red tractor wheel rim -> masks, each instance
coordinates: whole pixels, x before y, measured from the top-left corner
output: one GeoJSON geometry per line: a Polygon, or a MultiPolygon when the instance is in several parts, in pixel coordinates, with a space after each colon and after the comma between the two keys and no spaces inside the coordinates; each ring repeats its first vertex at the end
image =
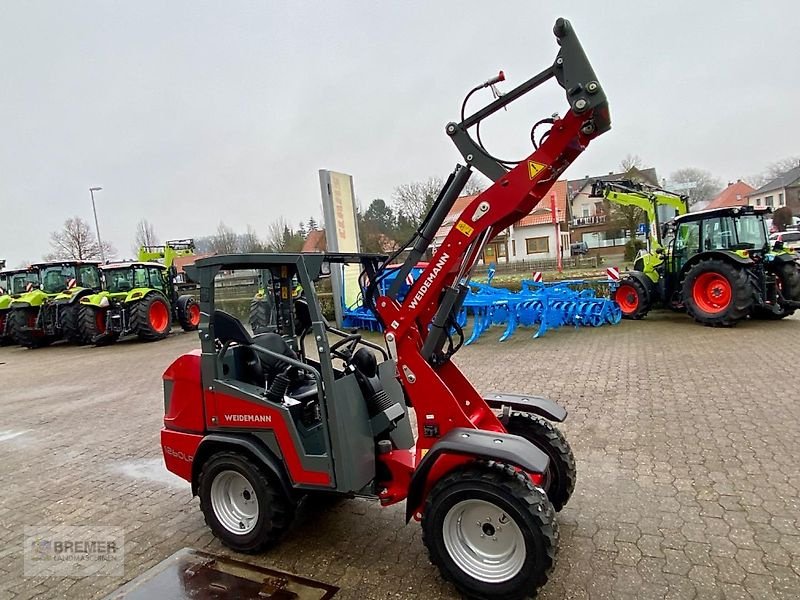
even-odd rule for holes
{"type": "Polygon", "coordinates": [[[150,324],[153,329],[158,332],[162,332],[166,330],[169,324],[169,313],[168,309],[164,303],[160,301],[154,301],[150,306],[148,315],[150,324]]]}
{"type": "Polygon", "coordinates": [[[725,310],[730,304],[732,300],[732,288],[727,278],[720,274],[715,272],[702,273],[696,280],[692,288],[692,294],[695,304],[706,313],[713,314],[719,313],[725,310]]]}
{"type": "Polygon", "coordinates": [[[95,327],[98,334],[104,334],[106,331],[106,311],[101,310],[97,310],[95,313],[95,327]]]}
{"type": "Polygon", "coordinates": [[[637,309],[639,305],[639,295],[637,290],[632,284],[621,284],[618,288],[615,295],[615,299],[622,312],[627,315],[634,313],[637,309]]]}
{"type": "Polygon", "coordinates": [[[198,326],[200,322],[200,307],[196,304],[191,304],[188,311],[189,321],[190,325],[194,326],[198,326]]]}

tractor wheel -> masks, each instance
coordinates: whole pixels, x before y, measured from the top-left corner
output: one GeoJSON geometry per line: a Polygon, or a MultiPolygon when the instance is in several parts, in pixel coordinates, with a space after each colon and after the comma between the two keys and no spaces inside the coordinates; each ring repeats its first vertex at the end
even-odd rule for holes
{"type": "Polygon", "coordinates": [[[10,309],[0,313],[0,346],[6,346],[15,343],[11,325],[14,323],[10,317],[11,313],[10,309]]]}
{"type": "Polygon", "coordinates": [[[79,316],[79,324],[81,336],[85,344],[93,344],[98,346],[107,345],[115,342],[118,338],[118,334],[107,331],[107,323],[108,309],[92,306],[84,305],[80,307],[79,316]]]}
{"type": "Polygon", "coordinates": [[[683,300],[687,311],[697,322],[710,326],[730,327],[750,314],[754,301],[753,291],[746,268],[718,259],[707,259],[698,263],[691,268],[683,281],[682,288],[683,300]]]}
{"type": "Polygon", "coordinates": [[[201,509],[208,525],[216,537],[233,550],[246,553],[256,553],[275,543],[289,526],[294,515],[295,504],[286,495],[278,482],[271,478],[249,458],[233,452],[222,452],[212,457],[203,465],[198,484],[201,509]]]}
{"type": "Polygon", "coordinates": [[[79,317],[80,305],[76,303],[63,306],[60,312],[62,333],[63,338],[69,342],[82,346],[85,342],[81,334],[80,327],[80,321],[79,317]]]}
{"type": "Polygon", "coordinates": [[[179,323],[184,331],[194,331],[198,329],[200,321],[200,306],[193,296],[189,295],[181,295],[177,300],[177,315],[179,323]]]}
{"type": "Polygon", "coordinates": [[[432,563],[438,567],[443,577],[453,583],[463,595],[473,598],[511,600],[531,597],[547,580],[555,561],[558,531],[553,508],[543,491],[532,485],[526,476],[503,464],[472,463],[468,466],[454,470],[434,485],[427,498],[422,519],[422,535],[432,563]]]}
{"type": "Polygon", "coordinates": [[[640,281],[632,277],[626,277],[621,280],[619,285],[614,293],[613,299],[620,308],[622,314],[622,318],[637,320],[644,318],[651,308],[651,304],[648,297],[647,291],[640,281]]]}
{"type": "Polygon", "coordinates": [[[164,339],[171,332],[171,313],[169,305],[165,297],[158,293],[150,293],[131,307],[131,328],[141,340],[152,341],[164,339]]]}
{"type": "Polygon", "coordinates": [[[556,511],[560,511],[567,503],[574,490],[577,476],[576,469],[576,462],[571,448],[562,432],[550,422],[540,417],[526,413],[512,413],[506,426],[507,432],[525,438],[547,454],[550,460],[548,469],[545,475],[542,487],[546,490],[548,498],[556,511]]]}
{"type": "MultiPolygon", "coordinates": [[[[775,273],[780,291],[783,296],[786,300],[796,301],[800,301],[800,266],[794,262],[789,262],[781,265],[775,273]]],[[[756,306],[752,316],[757,319],[778,320],[794,314],[795,310],[794,308],[779,307],[777,313],[770,308],[756,306]]]]}
{"type": "Polygon", "coordinates": [[[270,331],[270,327],[273,323],[272,318],[272,303],[265,298],[253,298],[250,303],[249,322],[252,331],[254,335],[270,331]]]}
{"type": "Polygon", "coordinates": [[[15,340],[18,345],[28,348],[38,348],[48,345],[53,341],[50,337],[38,334],[31,329],[35,328],[39,309],[14,309],[9,312],[9,324],[15,340]]]}

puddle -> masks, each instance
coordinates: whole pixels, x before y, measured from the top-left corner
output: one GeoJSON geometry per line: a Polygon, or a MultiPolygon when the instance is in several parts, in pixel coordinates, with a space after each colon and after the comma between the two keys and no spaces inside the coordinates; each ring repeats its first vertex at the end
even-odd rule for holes
{"type": "Polygon", "coordinates": [[[115,466],[113,470],[129,478],[150,482],[169,487],[185,489],[189,489],[188,482],[168,471],[164,465],[162,458],[155,458],[153,459],[144,459],[126,462],[115,466]]]}

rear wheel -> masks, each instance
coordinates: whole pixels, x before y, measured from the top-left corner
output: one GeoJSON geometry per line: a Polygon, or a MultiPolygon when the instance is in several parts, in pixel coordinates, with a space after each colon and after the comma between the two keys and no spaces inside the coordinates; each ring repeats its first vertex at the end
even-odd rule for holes
{"type": "Polygon", "coordinates": [[[36,330],[39,308],[18,308],[10,311],[9,316],[9,324],[15,340],[18,345],[29,348],[37,348],[48,345],[54,340],[41,332],[41,330],[36,330]]]}
{"type": "Polygon", "coordinates": [[[181,295],[177,301],[177,315],[179,323],[184,331],[193,331],[198,329],[200,322],[200,306],[193,296],[189,295],[181,295]]]}
{"type": "Polygon", "coordinates": [[[682,288],[683,300],[689,315],[699,322],[709,326],[732,326],[750,314],[754,302],[753,291],[746,268],[718,259],[708,259],[700,262],[691,268],[683,281],[682,288]]]}
{"type": "Polygon", "coordinates": [[[547,454],[550,460],[548,468],[542,486],[546,491],[548,498],[556,511],[560,511],[566,504],[574,491],[577,476],[576,469],[576,462],[571,448],[562,432],[550,422],[540,417],[525,413],[512,413],[506,426],[507,432],[525,438],[547,454]]]}
{"type": "Polygon", "coordinates": [[[253,335],[270,331],[270,326],[274,324],[272,317],[272,302],[265,296],[260,298],[256,297],[252,299],[250,304],[249,321],[253,335]]]}
{"type": "Polygon", "coordinates": [[[453,582],[460,592],[469,597],[510,600],[525,598],[533,595],[546,582],[555,560],[558,533],[553,508],[542,490],[533,486],[527,478],[510,467],[495,463],[491,464],[474,464],[454,471],[435,484],[426,501],[422,521],[423,540],[429,552],[431,562],[438,567],[443,577],[453,582]]]}
{"type": "Polygon", "coordinates": [[[113,343],[118,339],[118,334],[108,331],[107,326],[108,308],[85,305],[81,305],[79,313],[79,324],[81,336],[85,344],[106,345],[113,343]]]}
{"type": "Polygon", "coordinates": [[[15,343],[11,326],[13,322],[10,318],[10,310],[5,310],[0,313],[0,346],[10,345],[15,343]]]}
{"type": "Polygon", "coordinates": [[[632,277],[624,277],[614,293],[613,299],[620,308],[623,318],[637,320],[644,318],[651,308],[651,303],[648,296],[647,291],[640,281],[632,277]]]}
{"type": "Polygon", "coordinates": [[[164,296],[158,293],[150,293],[131,308],[131,328],[141,340],[152,341],[163,339],[169,334],[171,327],[171,317],[169,304],[164,296]]]}
{"type": "Polygon", "coordinates": [[[81,345],[85,343],[80,331],[79,318],[79,313],[80,307],[76,300],[76,304],[68,304],[60,306],[60,313],[62,333],[63,338],[68,341],[75,344],[81,345]]]}
{"type": "Polygon", "coordinates": [[[203,466],[198,483],[201,510],[210,529],[225,545],[236,551],[248,553],[258,552],[275,543],[290,525],[294,512],[294,503],[286,496],[279,482],[270,477],[249,458],[234,452],[222,452],[209,459],[203,466]]]}

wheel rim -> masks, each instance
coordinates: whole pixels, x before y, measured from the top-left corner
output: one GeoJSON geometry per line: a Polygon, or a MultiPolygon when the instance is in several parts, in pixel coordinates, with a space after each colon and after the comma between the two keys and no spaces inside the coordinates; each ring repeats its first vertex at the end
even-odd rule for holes
{"type": "Polygon", "coordinates": [[[165,331],[169,323],[169,311],[163,302],[157,300],[152,303],[149,308],[149,321],[151,326],[155,331],[160,332],[165,331]]]}
{"type": "Polygon", "coordinates": [[[188,311],[189,321],[190,325],[195,326],[199,325],[200,319],[200,307],[196,304],[190,304],[188,311]]]}
{"type": "Polygon", "coordinates": [[[631,314],[635,312],[639,305],[639,296],[635,286],[628,284],[621,284],[618,288],[615,294],[615,300],[623,313],[627,314],[631,314]]]}
{"type": "Polygon", "coordinates": [[[217,519],[224,528],[233,534],[244,535],[249,533],[255,528],[259,514],[258,501],[252,485],[243,475],[236,471],[229,470],[219,473],[215,478],[211,487],[210,497],[213,511],[217,519]]]}
{"type": "Polygon", "coordinates": [[[95,324],[96,330],[98,334],[105,334],[106,330],[106,311],[102,310],[96,310],[95,313],[95,324]]]}
{"type": "Polygon", "coordinates": [[[443,522],[443,539],[445,547],[450,557],[463,572],[480,581],[490,583],[499,583],[507,581],[517,575],[522,568],[526,558],[526,549],[523,534],[513,518],[495,504],[483,500],[471,499],[458,502],[448,511],[443,522]]]}
{"type": "Polygon", "coordinates": [[[695,304],[704,312],[713,314],[723,312],[730,304],[732,300],[732,289],[730,283],[727,278],[720,274],[715,272],[708,272],[700,274],[696,280],[692,288],[692,294],[695,304]]]}

